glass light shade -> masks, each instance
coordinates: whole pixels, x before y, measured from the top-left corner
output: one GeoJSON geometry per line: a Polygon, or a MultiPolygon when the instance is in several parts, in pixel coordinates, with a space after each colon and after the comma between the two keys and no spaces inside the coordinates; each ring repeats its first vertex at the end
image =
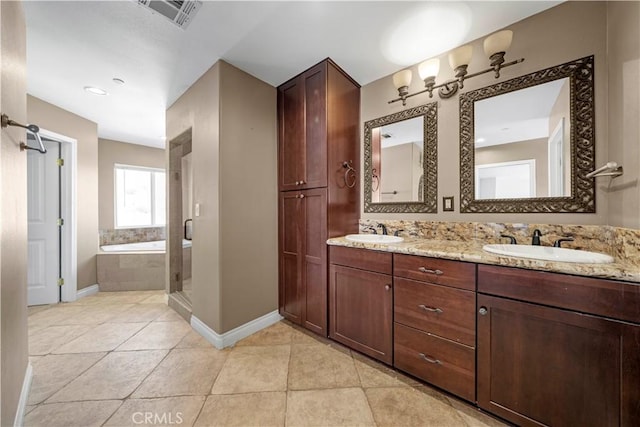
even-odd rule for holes
{"type": "Polygon", "coordinates": [[[484,50],[487,56],[490,57],[494,54],[500,52],[506,52],[510,47],[512,42],[513,32],[510,30],[504,30],[493,34],[487,37],[484,41],[484,50]]]}
{"type": "Polygon", "coordinates": [[[422,62],[418,67],[420,77],[423,81],[428,77],[436,77],[439,71],[440,63],[438,58],[435,58],[422,62]]]}
{"type": "Polygon", "coordinates": [[[459,47],[449,53],[449,63],[452,69],[456,70],[455,69],[460,66],[464,65],[468,65],[471,61],[473,50],[472,45],[465,45],[460,47],[459,47]]]}
{"type": "Polygon", "coordinates": [[[409,86],[411,82],[412,78],[412,73],[410,69],[406,69],[398,72],[393,75],[393,82],[396,89],[398,89],[405,86],[409,86]]]}

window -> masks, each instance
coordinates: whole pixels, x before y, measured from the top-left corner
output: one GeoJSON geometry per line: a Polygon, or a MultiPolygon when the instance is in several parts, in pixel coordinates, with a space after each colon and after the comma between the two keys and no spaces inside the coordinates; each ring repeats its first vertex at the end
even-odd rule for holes
{"type": "Polygon", "coordinates": [[[156,169],[116,164],[114,169],[115,173],[115,228],[140,227],[164,226],[166,222],[166,216],[165,205],[166,201],[165,186],[165,171],[161,169],[156,169]]]}

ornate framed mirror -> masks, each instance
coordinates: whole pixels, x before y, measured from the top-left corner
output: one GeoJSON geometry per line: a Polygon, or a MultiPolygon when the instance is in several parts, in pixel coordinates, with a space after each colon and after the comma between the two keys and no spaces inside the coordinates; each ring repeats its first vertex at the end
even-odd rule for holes
{"type": "Polygon", "coordinates": [[[364,127],[364,211],[379,213],[437,213],[437,104],[434,102],[365,122],[364,127]]]}
{"type": "Polygon", "coordinates": [[[590,56],[465,93],[460,95],[460,211],[464,213],[595,213],[595,182],[584,176],[595,169],[594,57],[590,56]]]}

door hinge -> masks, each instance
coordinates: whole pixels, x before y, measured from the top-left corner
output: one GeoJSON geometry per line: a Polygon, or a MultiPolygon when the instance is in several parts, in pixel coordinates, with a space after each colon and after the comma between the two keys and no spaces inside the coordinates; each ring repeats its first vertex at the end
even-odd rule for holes
{"type": "Polygon", "coordinates": [[[62,218],[58,218],[57,221],[57,226],[63,226],[64,224],[64,219],[62,218]]]}
{"type": "Polygon", "coordinates": [[[63,286],[64,284],[64,280],[63,278],[59,278],[57,281],[57,285],[59,286],[63,286]]]}
{"type": "Polygon", "coordinates": [[[178,282],[180,281],[180,273],[178,272],[179,273],[175,273],[175,281],[178,282]]]}
{"type": "Polygon", "coordinates": [[[56,161],[57,165],[60,167],[64,166],[64,159],[62,158],[58,158],[56,161]]]}

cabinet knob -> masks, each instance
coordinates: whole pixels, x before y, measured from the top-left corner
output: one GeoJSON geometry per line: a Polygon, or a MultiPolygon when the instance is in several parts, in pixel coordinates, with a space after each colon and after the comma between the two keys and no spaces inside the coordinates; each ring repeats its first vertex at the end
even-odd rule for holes
{"type": "Polygon", "coordinates": [[[295,185],[300,185],[300,182],[299,181],[295,181],[295,185]]]}
{"type": "Polygon", "coordinates": [[[300,197],[302,199],[305,197],[304,194],[300,194],[299,198],[300,197]]]}
{"type": "Polygon", "coordinates": [[[488,312],[487,308],[483,306],[483,307],[480,308],[478,312],[479,312],[479,314],[484,316],[484,314],[485,316],[488,312]]]}
{"type": "Polygon", "coordinates": [[[386,291],[389,291],[391,289],[391,285],[387,284],[386,284],[384,288],[385,288],[386,291]]]}
{"type": "Polygon", "coordinates": [[[303,181],[302,179],[299,183],[301,184],[299,185],[304,185],[305,183],[304,179],[303,181]]]}

